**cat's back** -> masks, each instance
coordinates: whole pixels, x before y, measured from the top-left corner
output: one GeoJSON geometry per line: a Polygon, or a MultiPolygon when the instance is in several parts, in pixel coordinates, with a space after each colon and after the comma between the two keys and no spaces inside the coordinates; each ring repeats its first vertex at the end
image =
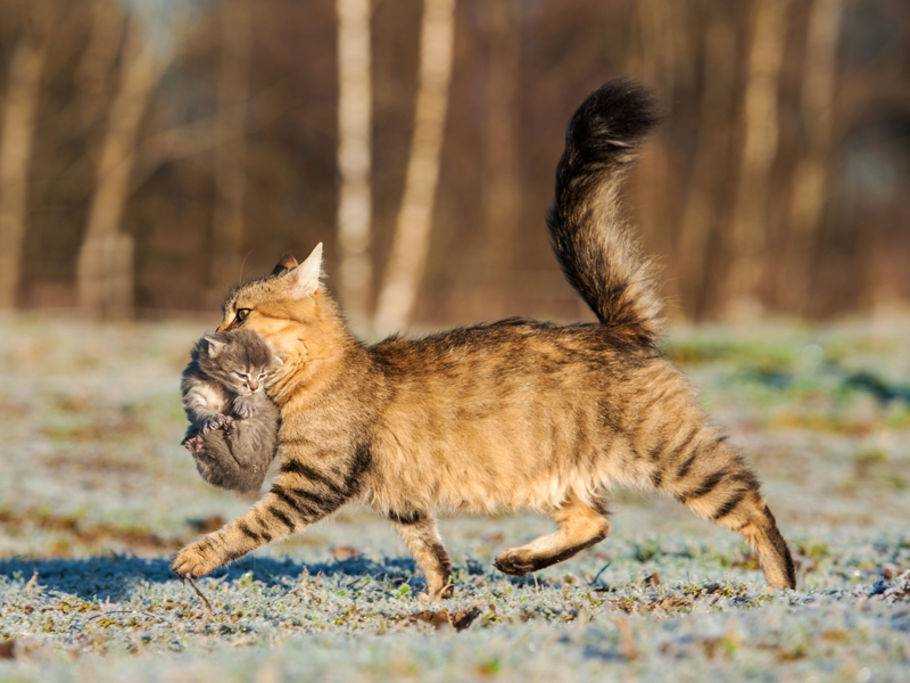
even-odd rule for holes
{"type": "Polygon", "coordinates": [[[552,323],[522,318],[511,318],[493,322],[457,328],[414,339],[391,337],[371,347],[371,354],[388,377],[399,380],[417,379],[436,376],[452,380],[458,378],[476,381],[489,372],[499,379],[515,374],[551,374],[558,371],[568,375],[621,374],[649,360],[655,355],[617,344],[601,325],[591,324],[556,325],[552,323]]]}

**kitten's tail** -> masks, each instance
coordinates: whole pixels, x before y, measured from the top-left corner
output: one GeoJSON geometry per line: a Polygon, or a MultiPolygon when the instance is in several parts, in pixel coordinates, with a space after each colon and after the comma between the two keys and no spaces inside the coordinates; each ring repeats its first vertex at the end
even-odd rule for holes
{"type": "Polygon", "coordinates": [[[624,80],[613,80],[592,93],[578,109],[568,125],[564,152],[557,168],[555,199],[547,220],[554,251],[570,284],[577,290],[599,319],[621,341],[637,346],[653,346],[660,332],[662,305],[655,292],[650,262],[642,257],[636,241],[629,233],[619,214],[618,192],[624,172],[633,159],[637,145],[657,121],[650,95],[639,86],[624,80]]]}

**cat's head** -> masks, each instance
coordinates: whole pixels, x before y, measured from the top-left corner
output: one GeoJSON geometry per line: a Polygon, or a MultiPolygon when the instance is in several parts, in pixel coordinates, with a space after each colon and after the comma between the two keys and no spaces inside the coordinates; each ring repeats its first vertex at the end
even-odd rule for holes
{"type": "Polygon", "coordinates": [[[270,275],[240,285],[231,292],[223,304],[223,319],[217,330],[226,331],[242,329],[254,331],[266,340],[276,354],[292,364],[331,356],[342,350],[349,334],[337,307],[322,283],[322,243],[301,263],[288,254],[277,264],[270,275]]]}
{"type": "Polygon", "coordinates": [[[251,330],[236,330],[227,332],[217,332],[206,335],[198,342],[194,354],[201,370],[210,377],[238,395],[250,395],[263,389],[271,374],[281,363],[261,337],[251,330]]]}

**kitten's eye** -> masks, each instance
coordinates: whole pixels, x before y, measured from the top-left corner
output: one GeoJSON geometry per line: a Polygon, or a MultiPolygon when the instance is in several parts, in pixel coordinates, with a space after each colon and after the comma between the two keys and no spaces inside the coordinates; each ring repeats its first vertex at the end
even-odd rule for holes
{"type": "Polygon", "coordinates": [[[238,377],[239,378],[244,379],[247,377],[247,373],[239,371],[232,371],[232,374],[238,377]]]}
{"type": "Polygon", "coordinates": [[[234,322],[238,325],[243,324],[252,310],[248,308],[240,308],[235,313],[235,318],[234,322]]]}

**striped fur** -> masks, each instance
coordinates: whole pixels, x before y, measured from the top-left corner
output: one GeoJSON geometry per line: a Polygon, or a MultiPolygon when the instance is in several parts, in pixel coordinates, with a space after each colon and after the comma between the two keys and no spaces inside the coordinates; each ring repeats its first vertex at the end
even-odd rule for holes
{"type": "Polygon", "coordinates": [[[354,339],[320,280],[321,250],[299,265],[285,258],[270,276],[237,287],[225,301],[222,331],[242,325],[259,333],[285,363],[266,390],[282,412],[277,459],[280,465],[271,489],[247,514],[179,552],[173,568],[196,577],[261,545],[300,530],[355,498],[391,520],[427,577],[429,597],[448,596],[450,563],[433,520],[437,510],[482,512],[533,509],[552,516],[557,531],[498,555],[496,567],[517,575],[556,563],[605,538],[610,528],[604,497],[614,483],[642,487],[670,494],[695,513],[740,533],[754,546],[769,584],[791,588],[795,582],[792,560],[752,472],[702,414],[688,382],[656,349],[660,315],[647,270],[617,217],[616,184],[634,146],[652,120],[645,94],[627,83],[613,83],[596,92],[574,116],[558,173],[557,200],[549,222],[555,250],[567,275],[598,316],[600,323],[560,326],[518,318],[464,328],[413,340],[392,337],[370,347],[354,339]]]}

